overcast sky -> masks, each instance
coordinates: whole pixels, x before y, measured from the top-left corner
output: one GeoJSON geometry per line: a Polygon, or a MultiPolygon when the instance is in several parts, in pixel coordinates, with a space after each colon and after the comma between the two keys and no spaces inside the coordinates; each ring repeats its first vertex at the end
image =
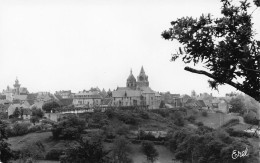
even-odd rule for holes
{"type": "MultiPolygon", "coordinates": [[[[183,16],[192,16],[197,17],[204,13],[210,13],[217,17],[220,13],[221,4],[219,0],[118,0],[92,0],[69,0],[0,0],[0,90],[5,89],[8,85],[13,87],[14,81],[17,76],[23,87],[27,87],[30,92],[47,91],[54,92],[60,90],[70,90],[76,92],[98,86],[98,87],[112,90],[119,86],[125,86],[131,67],[135,76],[139,74],[142,64],[149,79],[150,85],[153,90],[162,92],[169,91],[172,93],[189,94],[194,89],[197,93],[204,92],[212,93],[216,96],[221,96],[230,91],[235,91],[235,89],[229,86],[221,86],[219,92],[211,90],[207,82],[208,78],[204,76],[191,73],[184,70],[185,64],[180,61],[174,62],[170,62],[171,55],[178,47],[177,42],[165,41],[161,36],[162,32],[170,27],[170,22],[183,16]]],[[[254,13],[254,29],[259,32],[260,30],[260,12],[258,8],[254,13]]],[[[259,40],[259,33],[257,37],[259,40]]]]}

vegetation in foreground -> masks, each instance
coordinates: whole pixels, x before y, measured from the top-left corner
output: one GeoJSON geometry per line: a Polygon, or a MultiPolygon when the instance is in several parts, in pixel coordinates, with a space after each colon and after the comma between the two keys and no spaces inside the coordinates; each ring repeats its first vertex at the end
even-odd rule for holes
{"type": "Polygon", "coordinates": [[[234,161],[257,162],[259,148],[252,145],[252,140],[256,140],[252,135],[242,131],[232,129],[233,125],[240,122],[236,120],[232,120],[222,127],[215,129],[204,126],[203,123],[198,121],[199,117],[207,118],[210,115],[205,116],[203,112],[198,112],[196,116],[191,116],[185,113],[184,109],[179,109],[180,111],[164,109],[150,111],[140,110],[119,110],[107,110],[104,112],[96,111],[93,113],[85,113],[77,115],[68,115],[58,122],[53,124],[52,130],[47,139],[38,139],[32,143],[24,142],[25,145],[18,147],[23,142],[17,143],[17,149],[13,148],[13,159],[17,159],[21,161],[31,160],[31,161],[44,159],[49,160],[59,160],[64,162],[78,160],[74,162],[84,162],[84,160],[92,160],[93,152],[99,153],[96,159],[95,162],[131,162],[131,147],[135,144],[140,144],[140,151],[148,161],[153,162],[160,157],[157,150],[151,144],[159,144],[168,148],[172,153],[171,157],[181,161],[192,162],[192,161],[211,162],[225,162],[225,160],[232,162],[231,158],[232,150],[243,150],[247,147],[250,154],[248,157],[240,158],[234,161]],[[157,134],[160,127],[166,134],[157,134]],[[111,144],[108,149],[104,144],[111,144]],[[146,147],[149,147],[147,152],[146,147]]]}

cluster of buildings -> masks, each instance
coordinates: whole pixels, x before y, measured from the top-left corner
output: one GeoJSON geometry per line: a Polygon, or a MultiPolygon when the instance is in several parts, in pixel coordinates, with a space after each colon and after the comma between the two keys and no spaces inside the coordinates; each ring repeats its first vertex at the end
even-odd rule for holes
{"type": "Polygon", "coordinates": [[[212,110],[219,110],[223,112],[228,112],[228,102],[224,99],[216,98],[206,93],[198,95],[192,93],[190,97],[189,95],[172,94],[169,92],[164,93],[155,91],[151,88],[149,83],[148,76],[145,72],[142,66],[140,72],[136,78],[131,70],[127,79],[125,87],[118,87],[112,91],[110,89],[106,92],[103,88],[102,92],[98,87],[88,90],[84,90],[77,93],[73,93],[69,90],[56,91],[54,94],[47,92],[29,93],[26,87],[22,87],[17,78],[12,88],[7,85],[7,88],[0,93],[0,112],[8,112],[8,116],[12,115],[15,109],[20,108],[28,111],[24,111],[29,117],[31,114],[30,109],[35,108],[41,109],[44,104],[48,102],[55,101],[61,105],[59,106],[70,106],[86,108],[103,107],[124,107],[135,106],[144,108],[148,109],[169,108],[189,107],[201,109],[212,110]]]}

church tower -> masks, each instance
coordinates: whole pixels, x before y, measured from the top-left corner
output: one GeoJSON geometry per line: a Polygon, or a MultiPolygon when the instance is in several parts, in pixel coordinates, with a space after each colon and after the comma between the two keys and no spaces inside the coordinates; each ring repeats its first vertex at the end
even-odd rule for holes
{"type": "Polygon", "coordinates": [[[141,70],[139,76],[137,78],[137,86],[140,87],[149,87],[149,84],[148,77],[145,73],[143,66],[142,65],[141,70]]]}
{"type": "Polygon", "coordinates": [[[16,95],[20,95],[20,91],[19,93],[20,89],[20,85],[18,79],[16,77],[15,84],[12,86],[14,86],[15,92],[16,95]]]}
{"type": "Polygon", "coordinates": [[[127,79],[127,87],[132,89],[136,89],[136,79],[133,75],[132,73],[132,69],[131,69],[129,77],[127,79]]]}

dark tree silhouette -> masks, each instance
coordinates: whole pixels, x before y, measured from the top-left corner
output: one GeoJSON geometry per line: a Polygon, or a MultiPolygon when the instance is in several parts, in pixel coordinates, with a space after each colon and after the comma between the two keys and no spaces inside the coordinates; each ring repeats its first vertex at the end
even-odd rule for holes
{"type": "Polygon", "coordinates": [[[11,145],[6,142],[7,138],[8,139],[6,131],[6,124],[2,121],[0,119],[0,161],[4,162],[2,163],[7,163],[13,156],[12,152],[9,146],[11,145]]]}
{"type": "MultiPolygon", "coordinates": [[[[184,46],[179,48],[179,52],[172,55],[172,60],[174,61],[181,56],[184,63],[188,63],[192,62],[195,64],[202,63],[207,70],[199,70],[189,67],[183,68],[189,72],[206,75],[212,79],[208,81],[211,87],[217,89],[218,85],[228,84],[252,97],[260,102],[260,41],[254,39],[255,33],[252,27],[252,18],[253,12],[249,12],[250,4],[246,1],[241,1],[239,6],[232,5],[230,0],[220,0],[223,4],[221,11],[223,17],[217,18],[213,18],[210,14],[201,16],[197,19],[192,17],[184,17],[171,22],[172,27],[162,33],[162,37],[168,40],[176,40],[184,46]]],[[[254,7],[259,8],[259,0],[254,0],[254,7]]]]}

